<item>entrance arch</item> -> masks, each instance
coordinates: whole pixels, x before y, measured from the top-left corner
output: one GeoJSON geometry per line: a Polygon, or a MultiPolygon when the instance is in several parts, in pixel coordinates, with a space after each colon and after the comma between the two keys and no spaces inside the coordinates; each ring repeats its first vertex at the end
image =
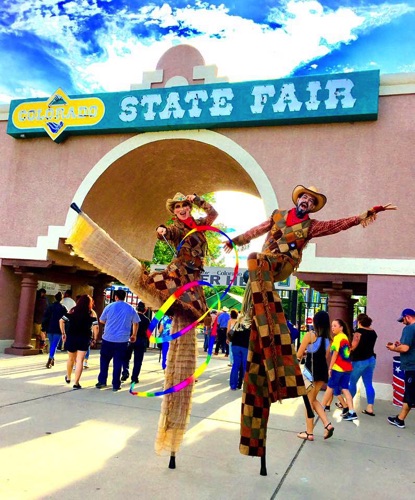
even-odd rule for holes
{"type": "MultiPolygon", "coordinates": [[[[267,214],[277,207],[277,199],[270,182],[260,166],[252,156],[234,141],[219,133],[208,130],[197,130],[193,131],[172,131],[140,134],[124,142],[110,151],[92,168],[79,187],[74,197],[74,201],[127,251],[141,259],[151,260],[155,241],[154,230],[157,225],[166,220],[167,213],[165,207],[166,199],[178,192],[203,194],[209,192],[224,190],[245,192],[262,198],[267,214]]],[[[66,226],[68,231],[76,214],[71,210],[67,217],[66,226]]]]}

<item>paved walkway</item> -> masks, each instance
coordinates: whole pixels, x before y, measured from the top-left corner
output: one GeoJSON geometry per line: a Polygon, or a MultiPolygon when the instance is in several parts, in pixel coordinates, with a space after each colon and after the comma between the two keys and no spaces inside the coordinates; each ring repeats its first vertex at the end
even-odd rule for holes
{"type": "MultiPolygon", "coordinates": [[[[183,500],[192,499],[303,499],[364,498],[376,495],[376,499],[415,498],[415,412],[407,418],[407,429],[399,429],[386,423],[386,416],[398,413],[391,403],[382,401],[376,403],[376,418],[363,415],[355,422],[340,422],[339,410],[332,411],[331,420],[335,426],[333,439],[324,441],[322,424],[317,422],[314,442],[302,442],[295,435],[305,428],[302,400],[290,400],[273,405],[268,428],[267,459],[268,477],[259,476],[260,459],[240,455],[238,449],[239,433],[240,391],[230,391],[228,384],[229,369],[227,359],[215,356],[195,387],[190,425],[177,459],[177,469],[168,470],[168,456],[157,456],[154,451],[154,441],[161,402],[159,398],[138,398],[129,394],[127,385],[119,392],[113,393],[111,389],[99,390],[95,388],[99,363],[99,351],[93,351],[90,358],[90,368],[84,372],[81,381],[83,390],[74,391],[64,383],[66,354],[58,352],[55,367],[49,370],[45,368],[46,355],[28,357],[0,356],[0,499],[118,499],[122,498],[183,500]]],[[[145,357],[139,385],[142,391],[161,389],[162,377],[157,351],[149,350],[145,357]]],[[[204,359],[201,351],[199,363],[204,359]]]]}

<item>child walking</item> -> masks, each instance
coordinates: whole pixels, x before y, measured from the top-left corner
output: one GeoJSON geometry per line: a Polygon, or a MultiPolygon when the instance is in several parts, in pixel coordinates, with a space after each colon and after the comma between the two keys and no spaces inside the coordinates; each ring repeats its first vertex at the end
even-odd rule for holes
{"type": "Polygon", "coordinates": [[[347,408],[343,408],[342,418],[348,421],[358,419],[353,406],[353,400],[350,392],[348,388],[351,374],[353,368],[350,359],[350,347],[351,347],[349,330],[345,322],[341,319],[337,319],[332,322],[332,327],[333,341],[331,347],[331,359],[329,369],[329,375],[328,386],[322,402],[323,406],[327,405],[333,394],[337,396],[343,394],[346,400],[347,408]]]}

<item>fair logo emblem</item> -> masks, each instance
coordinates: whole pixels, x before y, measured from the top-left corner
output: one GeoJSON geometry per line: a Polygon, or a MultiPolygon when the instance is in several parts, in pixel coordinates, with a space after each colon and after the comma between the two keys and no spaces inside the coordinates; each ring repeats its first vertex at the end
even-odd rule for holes
{"type": "Polygon", "coordinates": [[[43,129],[55,141],[59,138],[66,128],[71,127],[90,126],[98,124],[104,116],[105,112],[105,106],[102,100],[96,97],[69,98],[63,90],[59,88],[47,101],[39,101],[23,102],[16,107],[13,113],[12,119],[13,125],[24,133],[24,130],[43,129]]]}

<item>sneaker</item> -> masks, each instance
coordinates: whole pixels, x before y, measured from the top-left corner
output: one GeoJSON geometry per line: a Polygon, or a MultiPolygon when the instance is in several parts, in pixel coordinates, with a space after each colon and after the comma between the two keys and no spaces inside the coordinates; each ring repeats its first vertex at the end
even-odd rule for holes
{"type": "Polygon", "coordinates": [[[343,420],[348,421],[356,420],[358,418],[356,413],[354,412],[348,412],[347,414],[343,416],[343,420]]]}
{"type": "Polygon", "coordinates": [[[387,419],[390,424],[393,425],[397,426],[399,428],[405,428],[405,425],[404,420],[399,419],[398,416],[391,416],[387,419]]]}
{"type": "Polygon", "coordinates": [[[88,369],[89,368],[88,363],[88,361],[84,360],[83,368],[86,369],[88,369]]]}
{"type": "Polygon", "coordinates": [[[115,392],[122,390],[121,389],[121,387],[117,388],[113,387],[112,391],[115,392]]]}
{"type": "Polygon", "coordinates": [[[132,378],[131,383],[138,384],[139,383],[139,379],[133,380],[132,378]]]}
{"type": "Polygon", "coordinates": [[[129,376],[130,375],[122,375],[121,377],[121,381],[124,382],[128,380],[129,376]]]}
{"type": "Polygon", "coordinates": [[[107,387],[107,384],[102,384],[98,382],[95,386],[97,389],[101,389],[107,387]]]}
{"type": "Polygon", "coordinates": [[[330,405],[326,405],[324,408],[324,411],[330,411],[330,405]]]}
{"type": "Polygon", "coordinates": [[[81,385],[79,384],[75,384],[74,386],[73,384],[73,389],[76,390],[82,389],[81,385]]]}
{"type": "Polygon", "coordinates": [[[343,418],[348,415],[349,411],[349,409],[350,408],[346,407],[342,409],[342,416],[343,418]]]}

